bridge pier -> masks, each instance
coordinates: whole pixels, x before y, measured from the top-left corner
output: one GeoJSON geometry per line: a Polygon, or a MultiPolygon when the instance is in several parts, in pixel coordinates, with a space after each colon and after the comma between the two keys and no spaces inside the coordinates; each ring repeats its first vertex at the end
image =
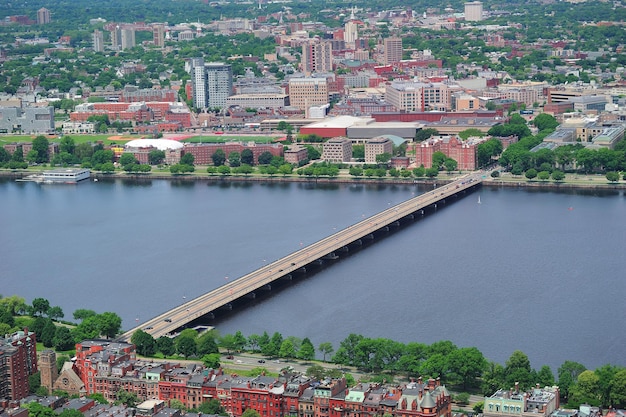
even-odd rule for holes
{"type": "Polygon", "coordinates": [[[348,246],[345,246],[339,249],[343,252],[349,252],[349,250],[348,246]]]}
{"type": "Polygon", "coordinates": [[[334,252],[331,252],[323,257],[323,259],[331,260],[335,260],[339,258],[334,252]]]}
{"type": "Polygon", "coordinates": [[[282,279],[290,281],[292,280],[292,275],[290,274],[288,274],[284,276],[280,279],[282,279]]]}
{"type": "Polygon", "coordinates": [[[267,284],[260,288],[267,291],[271,291],[272,289],[271,284],[267,284]]]}
{"type": "Polygon", "coordinates": [[[251,299],[255,299],[256,298],[256,294],[253,292],[251,292],[247,294],[246,293],[245,298],[251,299]]]}

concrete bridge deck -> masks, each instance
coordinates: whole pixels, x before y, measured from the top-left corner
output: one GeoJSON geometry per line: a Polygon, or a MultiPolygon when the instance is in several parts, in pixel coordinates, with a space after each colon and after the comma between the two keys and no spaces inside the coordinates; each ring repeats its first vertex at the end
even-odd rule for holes
{"type": "Polygon", "coordinates": [[[117,340],[128,341],[136,330],[142,329],[156,338],[170,334],[199,318],[209,314],[218,309],[229,305],[235,300],[249,295],[262,288],[269,288],[271,283],[324,258],[336,259],[335,251],[346,250],[350,244],[360,244],[362,239],[374,237],[374,233],[394,225],[399,226],[400,220],[412,216],[430,206],[435,206],[449,198],[473,189],[482,183],[483,172],[464,175],[450,183],[418,196],[392,207],[359,222],[241,277],[155,317],[121,335],[117,340]]]}

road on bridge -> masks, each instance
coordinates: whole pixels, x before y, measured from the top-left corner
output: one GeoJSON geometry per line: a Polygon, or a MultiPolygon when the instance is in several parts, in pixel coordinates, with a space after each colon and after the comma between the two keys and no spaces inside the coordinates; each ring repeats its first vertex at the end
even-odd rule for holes
{"type": "Polygon", "coordinates": [[[142,329],[156,338],[165,335],[170,335],[178,329],[193,321],[259,289],[266,287],[275,281],[318,260],[368,236],[373,237],[374,232],[397,223],[402,219],[467,189],[471,188],[482,182],[483,172],[462,175],[454,181],[392,207],[361,221],[267,265],[168,311],[122,334],[117,340],[128,341],[136,330],[142,329]]]}

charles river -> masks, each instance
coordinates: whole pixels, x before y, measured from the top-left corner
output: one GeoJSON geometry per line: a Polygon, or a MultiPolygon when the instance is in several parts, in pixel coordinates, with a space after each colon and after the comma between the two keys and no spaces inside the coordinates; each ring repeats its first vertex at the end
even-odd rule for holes
{"type": "MultiPolygon", "coordinates": [[[[336,349],[348,333],[426,343],[449,339],[460,347],[477,346],[488,359],[503,363],[517,348],[528,355],[534,368],[549,364],[554,372],[566,359],[580,362],[592,369],[605,364],[626,365],[626,279],[626,220],[626,194],[622,191],[574,191],[562,192],[482,187],[478,191],[316,273],[212,323],[224,334],[241,330],[244,335],[279,332],[286,336],[309,337],[315,345],[329,340],[336,349]]],[[[427,190],[415,185],[318,185],[299,183],[242,183],[110,180],[72,185],[43,185],[0,179],[0,295],[20,295],[28,301],[41,296],[62,307],[68,320],[77,308],[117,312],[123,319],[124,330],[364,218],[427,190]]]]}

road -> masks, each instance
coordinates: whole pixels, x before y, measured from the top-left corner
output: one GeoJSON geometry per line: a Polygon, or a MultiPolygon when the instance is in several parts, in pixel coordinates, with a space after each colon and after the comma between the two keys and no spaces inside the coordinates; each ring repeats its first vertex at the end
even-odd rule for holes
{"type": "Polygon", "coordinates": [[[336,251],[347,248],[350,244],[359,243],[361,239],[374,237],[374,233],[391,225],[399,225],[399,221],[464,190],[471,188],[482,181],[485,173],[479,172],[461,176],[452,182],[392,207],[359,222],[241,277],[205,294],[172,309],[132,329],[120,336],[117,340],[128,341],[136,330],[142,329],[156,338],[166,335],[170,335],[178,329],[198,318],[230,304],[230,303],[259,289],[268,287],[271,283],[288,275],[326,256],[334,256],[336,251]]]}

